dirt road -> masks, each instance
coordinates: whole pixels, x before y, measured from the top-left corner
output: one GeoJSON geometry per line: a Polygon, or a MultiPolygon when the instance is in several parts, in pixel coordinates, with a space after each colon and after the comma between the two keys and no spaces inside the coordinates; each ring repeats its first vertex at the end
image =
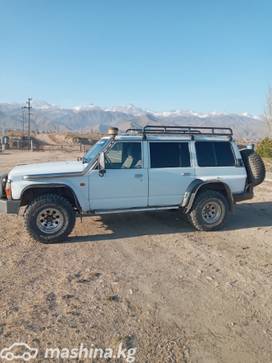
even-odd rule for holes
{"type": "MultiPolygon", "coordinates": [[[[238,205],[223,231],[217,232],[195,232],[181,217],[177,212],[167,212],[85,218],[81,224],[78,220],[75,231],[65,244],[44,245],[31,241],[24,231],[22,217],[0,215],[0,247],[1,251],[0,268],[1,313],[0,320],[0,349],[18,341],[26,342],[32,347],[39,347],[39,355],[36,361],[45,362],[42,354],[46,347],[74,348],[80,345],[116,348],[121,341],[126,348],[137,347],[136,362],[144,363],[201,362],[272,362],[272,281],[272,204],[271,199],[272,183],[267,182],[257,188],[255,200],[238,205]]],[[[8,168],[18,162],[18,157],[9,159],[0,154],[0,166],[8,168]]],[[[35,153],[34,158],[49,159],[51,154],[35,153]]],[[[30,159],[29,155],[20,155],[21,159],[30,159]]],[[[72,155],[58,155],[68,159],[72,155]]]]}

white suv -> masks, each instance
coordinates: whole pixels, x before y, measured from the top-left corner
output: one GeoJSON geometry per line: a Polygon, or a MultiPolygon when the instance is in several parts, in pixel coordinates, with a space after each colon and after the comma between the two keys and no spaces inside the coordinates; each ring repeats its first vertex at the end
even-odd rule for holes
{"type": "Polygon", "coordinates": [[[142,129],[130,129],[119,135],[117,128],[110,128],[108,136],[104,137],[93,146],[80,161],[46,163],[18,166],[11,170],[8,175],[2,175],[0,182],[0,211],[7,213],[18,213],[20,207],[25,206],[25,225],[30,235],[35,239],[46,243],[64,240],[73,229],[76,216],[85,215],[179,209],[198,230],[211,230],[221,228],[236,201],[253,198],[253,187],[261,183],[265,177],[265,169],[261,158],[250,148],[239,150],[232,136],[232,129],[226,128],[181,126],[147,126],[142,129]]]}

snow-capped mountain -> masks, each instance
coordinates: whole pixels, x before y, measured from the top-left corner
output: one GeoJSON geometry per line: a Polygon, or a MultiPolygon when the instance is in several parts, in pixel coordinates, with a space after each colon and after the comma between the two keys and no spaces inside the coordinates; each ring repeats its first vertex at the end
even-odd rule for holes
{"type": "Polygon", "coordinates": [[[81,105],[75,106],[71,109],[78,112],[84,111],[97,110],[101,110],[101,108],[100,107],[93,104],[89,104],[85,105],[81,105]]]}
{"type": "Polygon", "coordinates": [[[106,111],[123,113],[130,114],[136,116],[140,116],[146,113],[147,111],[142,109],[142,108],[137,107],[132,104],[130,104],[126,106],[117,106],[109,108],[105,108],[104,110],[106,111]]]}
{"type": "Polygon", "coordinates": [[[53,105],[45,101],[39,100],[33,100],[32,105],[32,107],[36,109],[45,110],[55,108],[58,106],[54,105],[53,105]]]}
{"type": "MultiPolygon", "coordinates": [[[[33,130],[46,131],[86,131],[95,130],[105,132],[109,126],[116,126],[123,130],[132,127],[142,127],[147,124],[162,125],[180,125],[219,126],[229,127],[233,128],[236,137],[241,138],[255,140],[265,136],[266,132],[266,127],[265,123],[261,117],[244,113],[241,114],[212,112],[206,113],[182,110],[160,112],[156,112],[140,108],[133,105],[110,107],[100,107],[93,104],[77,106],[70,108],[65,108],[50,104],[45,101],[34,100],[32,103],[32,112],[31,121],[33,130]]],[[[22,107],[26,104],[14,103],[0,103],[0,128],[20,129],[22,126],[22,107]]]]}

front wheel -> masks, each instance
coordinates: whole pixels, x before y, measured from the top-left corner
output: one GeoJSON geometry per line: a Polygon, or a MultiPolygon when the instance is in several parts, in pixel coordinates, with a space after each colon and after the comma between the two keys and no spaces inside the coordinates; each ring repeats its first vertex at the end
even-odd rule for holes
{"type": "Polygon", "coordinates": [[[69,201],[60,195],[54,194],[47,194],[36,198],[28,207],[25,216],[25,226],[30,236],[35,240],[45,243],[59,242],[64,240],[69,235],[73,229],[75,224],[75,211],[69,201]]]}
{"type": "Polygon", "coordinates": [[[209,191],[202,192],[197,196],[192,209],[188,216],[191,223],[197,230],[202,231],[216,230],[220,228],[224,225],[228,212],[229,207],[227,201],[225,197],[222,193],[208,190],[209,191]]]}

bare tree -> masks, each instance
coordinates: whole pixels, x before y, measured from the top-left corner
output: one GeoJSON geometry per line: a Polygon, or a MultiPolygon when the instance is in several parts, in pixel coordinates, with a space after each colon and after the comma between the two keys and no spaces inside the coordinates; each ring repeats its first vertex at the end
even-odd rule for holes
{"type": "Polygon", "coordinates": [[[264,116],[267,126],[269,134],[269,138],[270,136],[272,139],[272,88],[270,87],[269,87],[266,99],[266,104],[265,109],[264,116]]]}

